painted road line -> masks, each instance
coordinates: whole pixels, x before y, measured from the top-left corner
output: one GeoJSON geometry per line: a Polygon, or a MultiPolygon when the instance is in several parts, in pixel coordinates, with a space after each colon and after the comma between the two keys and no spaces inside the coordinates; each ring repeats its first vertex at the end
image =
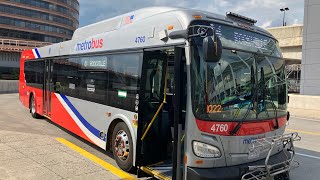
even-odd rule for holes
{"type": "MultiPolygon", "coordinates": [[[[320,122],[320,119],[315,119],[300,117],[296,116],[292,116],[293,118],[305,120],[317,122],[320,122]]],[[[290,121],[289,120],[289,122],[290,122],[290,121]]]]}
{"type": "Polygon", "coordinates": [[[85,150],[70,142],[63,138],[56,138],[56,140],[82,155],[87,158],[103,167],[120,178],[123,179],[128,180],[132,180],[136,179],[136,178],[125,172],[108,163],[101,159],[97,157],[85,150]]]}
{"type": "Polygon", "coordinates": [[[320,157],[310,155],[306,154],[298,153],[294,153],[297,155],[298,155],[302,156],[316,159],[320,160],[320,157]]]}
{"type": "Polygon", "coordinates": [[[287,127],[286,131],[293,132],[298,132],[299,133],[313,135],[320,136],[320,133],[316,132],[302,131],[302,130],[288,129],[287,127]]]}

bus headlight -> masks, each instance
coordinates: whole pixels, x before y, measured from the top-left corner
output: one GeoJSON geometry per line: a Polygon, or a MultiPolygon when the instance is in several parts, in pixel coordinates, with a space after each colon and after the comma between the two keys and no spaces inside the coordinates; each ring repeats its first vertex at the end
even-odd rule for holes
{"type": "Polygon", "coordinates": [[[214,158],[221,157],[221,153],[219,149],[217,147],[207,144],[201,142],[193,141],[193,150],[195,155],[199,157],[206,158],[214,158]]]}

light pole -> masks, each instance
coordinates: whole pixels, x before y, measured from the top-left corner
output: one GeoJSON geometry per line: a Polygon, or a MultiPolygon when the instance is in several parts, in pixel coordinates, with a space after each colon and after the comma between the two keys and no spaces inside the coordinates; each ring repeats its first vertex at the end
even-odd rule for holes
{"type": "Polygon", "coordinates": [[[287,7],[285,8],[281,8],[280,11],[283,12],[284,12],[283,15],[283,26],[286,26],[285,17],[286,11],[289,11],[289,8],[287,7]]]}

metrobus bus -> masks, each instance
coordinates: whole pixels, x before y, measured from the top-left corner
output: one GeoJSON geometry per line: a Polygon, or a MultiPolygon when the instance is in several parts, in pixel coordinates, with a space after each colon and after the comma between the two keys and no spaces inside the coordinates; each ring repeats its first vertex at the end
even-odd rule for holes
{"type": "Polygon", "coordinates": [[[289,171],[293,163],[294,153],[293,142],[299,139],[298,133],[284,134],[289,115],[287,111],[287,86],[283,60],[277,40],[268,32],[254,25],[255,20],[230,12],[224,16],[202,11],[188,9],[167,7],[151,7],[132,12],[77,29],[71,40],[39,48],[24,51],[21,57],[19,90],[21,102],[30,109],[31,115],[35,118],[43,116],[62,127],[105,150],[111,150],[115,160],[120,168],[127,172],[137,171],[138,177],[150,175],[160,179],[289,179],[289,171]]]}

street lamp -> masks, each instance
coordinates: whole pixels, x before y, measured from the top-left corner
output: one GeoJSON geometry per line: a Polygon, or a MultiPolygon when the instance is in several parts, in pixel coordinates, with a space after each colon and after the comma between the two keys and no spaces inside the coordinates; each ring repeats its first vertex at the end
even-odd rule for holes
{"type": "Polygon", "coordinates": [[[286,10],[287,11],[289,11],[289,8],[287,7],[285,8],[281,8],[280,11],[283,12],[284,12],[283,15],[283,26],[286,26],[285,17],[286,10]]]}

